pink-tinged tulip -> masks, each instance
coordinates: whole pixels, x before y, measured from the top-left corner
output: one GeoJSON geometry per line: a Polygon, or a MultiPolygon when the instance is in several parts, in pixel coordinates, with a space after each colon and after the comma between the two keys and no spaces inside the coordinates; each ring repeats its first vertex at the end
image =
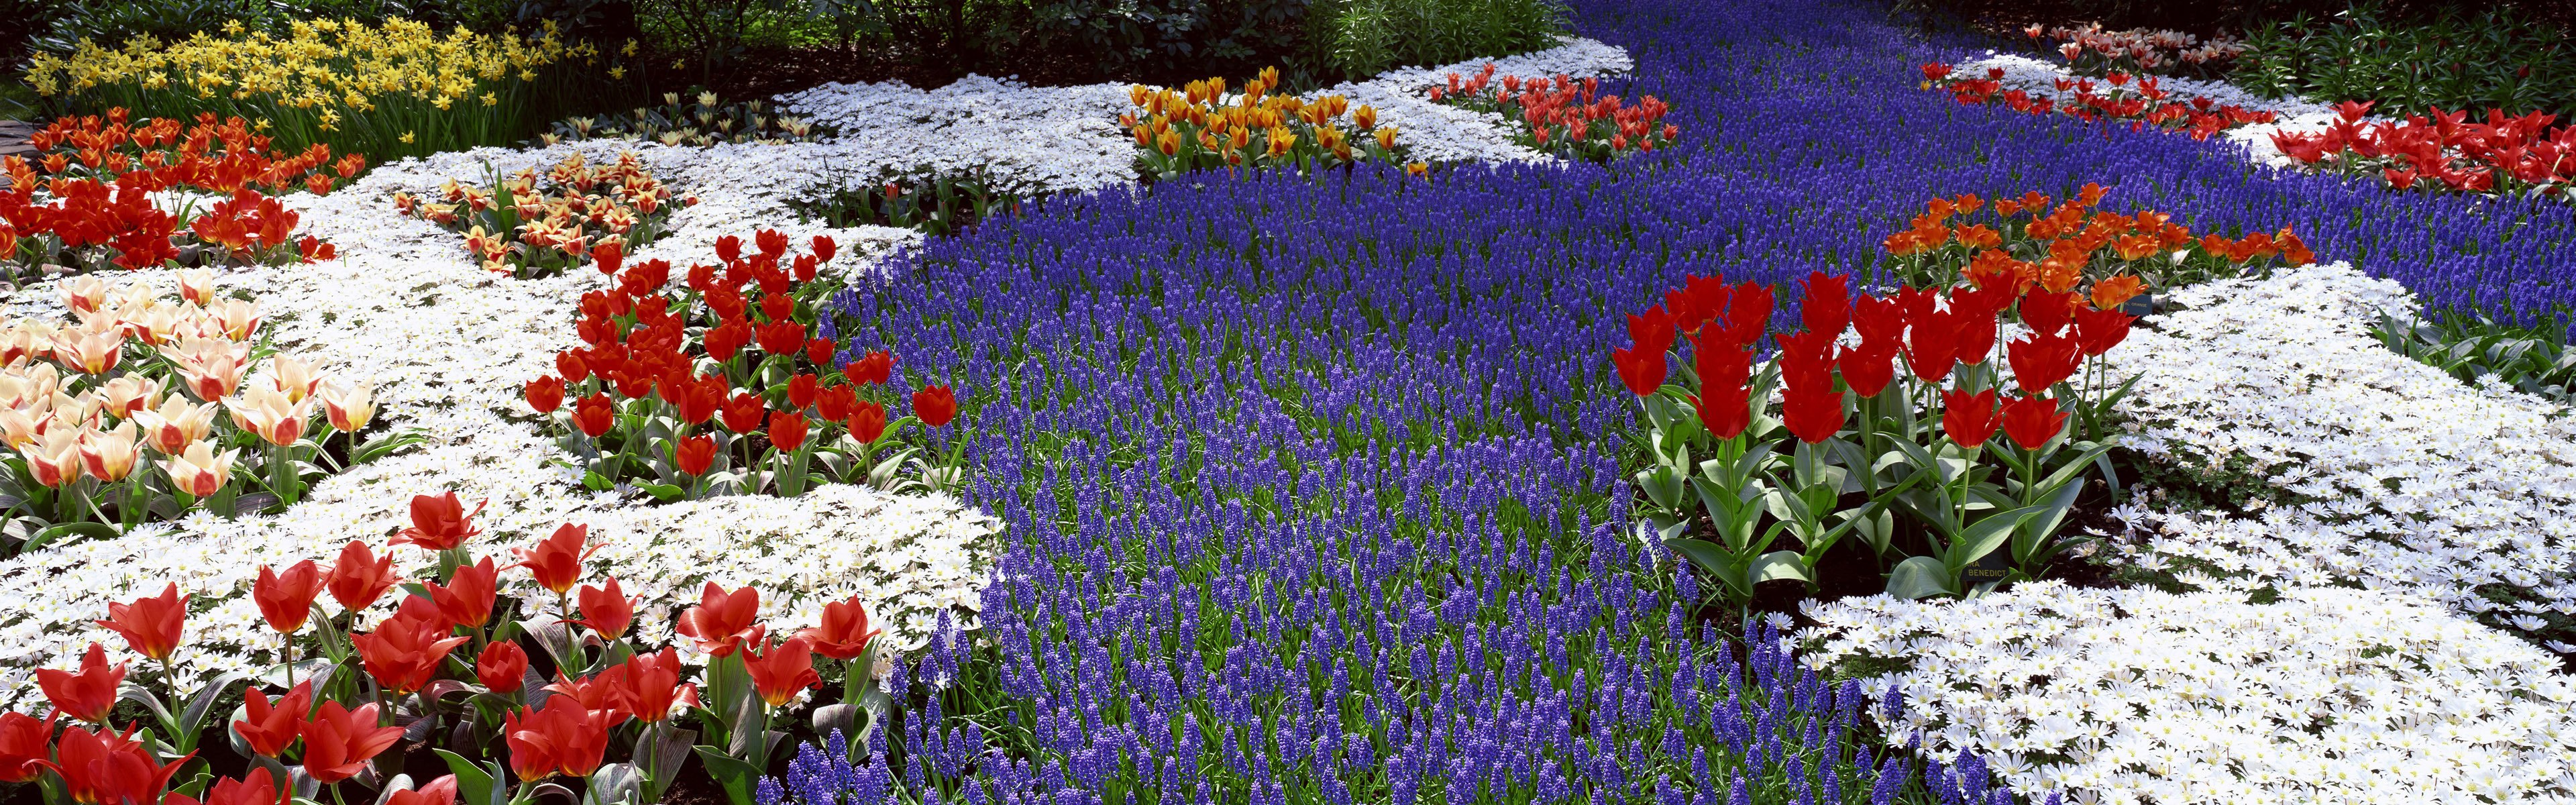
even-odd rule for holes
{"type": "Polygon", "coordinates": [[[213,452],[211,443],[202,441],[189,445],[185,451],[161,463],[177,490],[200,498],[213,495],[227,484],[231,474],[233,461],[240,450],[229,450],[219,454],[213,452]]]}
{"type": "Polygon", "coordinates": [[[560,596],[567,594],[578,581],[583,569],[583,562],[598,549],[595,545],[585,550],[587,529],[585,525],[563,524],[550,537],[541,541],[532,549],[513,549],[521,560],[512,566],[528,569],[540,586],[560,596]]]}
{"type": "Polygon", "coordinates": [[[811,642],[815,652],[834,659],[847,660],[860,656],[879,631],[872,628],[867,610],[858,597],[854,596],[844,601],[826,603],[819,626],[801,631],[797,636],[811,642]]]}
{"type": "Polygon", "coordinates": [[[755,588],[746,586],[728,593],[709,581],[702,590],[700,603],[683,612],[676,630],[679,634],[693,638],[702,652],[718,657],[728,656],[744,642],[759,640],[766,628],[756,625],[760,598],[755,588]]]}
{"type": "Polygon", "coordinates": [[[372,384],[360,384],[353,387],[332,386],[323,389],[318,396],[323,406],[328,423],[336,430],[347,433],[355,433],[364,429],[377,411],[372,396],[372,384]]]}
{"type": "Polygon", "coordinates": [[[582,585],[577,596],[578,610],[583,619],[574,622],[593,630],[605,640],[615,640],[623,636],[632,623],[633,615],[632,603],[622,592],[617,579],[610,577],[604,588],[582,585]]]}
{"type": "Polygon", "coordinates": [[[418,495],[411,500],[410,509],[413,525],[399,533],[391,543],[395,545],[414,545],[428,550],[441,551],[456,549],[468,539],[482,533],[470,522],[489,502],[481,503],[470,513],[466,511],[457,495],[451,491],[438,496],[418,495]]]}
{"type": "Polygon", "coordinates": [[[397,581],[390,556],[376,558],[362,541],[353,540],[345,546],[332,566],[325,586],[334,599],[347,611],[355,612],[371,606],[397,581]]]}
{"type": "Polygon", "coordinates": [[[2002,424],[1996,401],[1996,392],[1992,389],[1972,394],[1956,388],[1944,391],[1944,410],[1941,420],[1943,431],[1955,442],[1964,448],[1975,449],[1985,443],[2002,424]]]}
{"type": "Polygon", "coordinates": [[[313,705],[312,681],[307,679],[273,701],[255,686],[245,690],[243,705],[246,719],[232,722],[233,731],[259,756],[279,758],[301,737],[313,705]]]}
{"type": "Polygon", "coordinates": [[[609,740],[607,725],[571,696],[550,697],[543,708],[529,713],[513,712],[505,716],[504,732],[513,771],[523,780],[537,780],[559,774],[571,777],[586,777],[599,767],[609,740]]]}
{"type": "Polygon", "coordinates": [[[216,290],[214,285],[215,273],[212,269],[200,269],[178,271],[177,278],[179,294],[185,301],[202,307],[214,303],[216,290]]]}
{"type": "Polygon", "coordinates": [[[214,352],[193,358],[183,358],[174,360],[188,389],[202,401],[211,402],[232,396],[240,386],[244,364],[239,356],[226,352],[214,352]]]}
{"type": "Polygon", "coordinates": [[[498,570],[491,557],[484,557],[477,564],[458,567],[447,583],[425,582],[424,586],[441,617],[453,626],[480,630],[489,619],[496,603],[498,570]]]}
{"type": "Polygon", "coordinates": [[[326,378],[311,363],[280,354],[271,357],[267,378],[278,393],[285,396],[289,403],[300,403],[310,398],[319,391],[326,378]]]}
{"type": "Polygon", "coordinates": [[[2082,355],[2080,346],[2073,337],[2036,335],[2030,338],[2012,342],[2008,356],[2016,384],[2025,395],[2042,393],[2054,385],[2071,377],[2081,367],[2082,355]]]}
{"type": "Polygon", "coordinates": [[[207,306],[208,317],[222,329],[226,338],[238,342],[248,342],[262,321],[255,307],[249,300],[229,299],[207,306]]]}
{"type": "Polygon", "coordinates": [[[129,421],[112,430],[102,431],[89,431],[82,434],[79,448],[83,469],[89,475],[108,482],[121,480],[131,473],[138,462],[140,454],[135,441],[136,426],[129,421]]]}
{"type": "Polygon", "coordinates": [[[86,275],[58,284],[60,300],[65,307],[75,313],[87,313],[98,312],[113,290],[104,281],[95,276],[86,275]]]}
{"type": "Polygon", "coordinates": [[[772,708],[784,706],[801,692],[820,683],[820,678],[812,666],[812,649],[803,637],[792,637],[783,642],[753,651],[754,644],[747,644],[744,650],[744,664],[759,696],[772,708]]]}
{"type": "Polygon", "coordinates": [[[351,711],[336,701],[324,701],[305,727],[303,767],[308,776],[325,785],[334,784],[357,775],[366,768],[371,760],[395,743],[402,736],[403,728],[379,725],[378,705],[368,704],[351,711]]]}
{"type": "Polygon", "coordinates": [[[282,634],[292,634],[300,630],[309,618],[315,601],[321,591],[322,573],[314,561],[305,560],[289,567],[282,575],[265,564],[260,565],[254,587],[254,599],[268,625],[282,634]]]}
{"type": "Polygon", "coordinates": [[[677,441],[674,446],[674,458],[677,468],[683,474],[695,476],[704,474],[711,466],[717,450],[711,435],[702,434],[677,441]]]}
{"type": "Polygon", "coordinates": [[[477,680],[488,690],[495,693],[512,693],[522,689],[529,666],[529,655],[514,642],[505,640],[489,643],[478,657],[475,665],[477,680]]]}
{"type": "Polygon", "coordinates": [[[24,783],[36,779],[43,771],[42,761],[50,759],[52,738],[57,716],[50,713],[41,720],[22,713],[0,713],[0,783],[24,783]]]}
{"type": "Polygon", "coordinates": [[[174,396],[165,399],[159,409],[142,409],[134,412],[134,421],[143,428],[146,443],[164,455],[175,456],[182,454],[192,445],[201,442],[210,431],[218,407],[213,403],[190,406],[185,399],[174,396]]]}
{"type": "Polygon", "coordinates": [[[35,673],[40,689],[55,708],[79,721],[104,725],[119,696],[119,689],[127,672],[125,664],[108,667],[102,646],[94,641],[83,656],[79,671],[69,672],[51,669],[37,669],[35,673]]]}
{"type": "Polygon", "coordinates": [[[2062,410],[2058,401],[2047,397],[2022,396],[2003,402],[2003,429],[2015,444],[2024,448],[2037,450],[2062,432],[2070,413],[2062,410]]]}
{"type": "Polygon", "coordinates": [[[373,632],[355,635],[352,639],[368,671],[384,689],[397,695],[417,692],[434,680],[449,652],[469,638],[453,636],[452,626],[427,599],[416,597],[406,600],[395,616],[387,619],[373,632]]]}
{"type": "Polygon", "coordinates": [[[157,380],[145,380],[135,375],[123,375],[109,380],[99,388],[104,404],[104,412],[111,417],[130,420],[136,412],[153,408],[162,402],[164,382],[157,380]]]}
{"type": "Polygon", "coordinates": [[[102,332],[82,332],[66,330],[56,336],[54,351],[56,358],[67,368],[87,375],[100,375],[112,370],[119,364],[125,341],[123,333],[113,330],[102,332]]]}
{"type": "Polygon", "coordinates": [[[168,782],[193,756],[193,752],[163,765],[156,754],[130,738],[133,730],[113,734],[102,727],[96,730],[67,729],[58,740],[54,760],[41,763],[61,777],[73,802],[110,804],[162,802],[168,782]]]}
{"type": "Polygon", "coordinates": [[[239,396],[223,400],[235,424],[243,430],[257,435],[271,444],[282,446],[291,445],[301,438],[313,405],[311,400],[299,403],[290,401],[286,395],[266,387],[251,387],[239,396]]]}
{"type": "Polygon", "coordinates": [[[108,619],[94,622],[121,634],[135,652],[156,661],[167,662],[179,645],[187,613],[187,603],[192,596],[179,596],[175,583],[169,583],[161,595],[139,598],[129,603],[110,603],[108,619]]]}

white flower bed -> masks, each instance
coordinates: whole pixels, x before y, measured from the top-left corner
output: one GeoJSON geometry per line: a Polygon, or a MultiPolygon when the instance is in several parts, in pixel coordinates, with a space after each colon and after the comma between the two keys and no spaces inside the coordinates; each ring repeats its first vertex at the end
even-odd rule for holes
{"type": "Polygon", "coordinates": [[[1820,649],[1805,656],[1816,666],[1862,659],[1905,662],[1910,667],[1878,682],[1902,686],[1910,707],[1903,718],[1881,725],[1894,737],[1921,732],[1932,755],[1977,750],[2026,797],[2064,791],[2073,802],[2189,804],[2471,802],[2562,803],[2576,800],[2576,683],[2555,671],[2557,659],[2519,640],[2455,618],[2404,593],[2336,588],[2291,589],[2277,603],[2253,604],[2237,593],[2075,589],[2047,580],[1969,601],[1920,603],[1877,597],[1847,599],[1809,611],[1823,624],[1801,635],[1820,649]]]}
{"type": "Polygon", "coordinates": [[[2186,582],[2216,589],[2356,583],[2368,587],[2418,590],[2462,613],[2486,612],[2496,607],[2475,592],[2482,585],[2512,586],[2538,599],[2499,614],[2525,631],[2540,628],[2539,612],[2576,613],[2576,423],[2550,416],[2555,406],[2511,390],[2475,388],[2379,345],[2366,330],[2380,309],[2403,309],[2411,301],[2394,282],[2366,278],[2339,264],[2291,270],[2269,281],[2231,281],[2183,289],[2172,297],[2190,308],[2158,319],[2155,332],[2141,330],[2110,356],[2117,373],[2145,376],[2121,409],[2141,426],[2126,439],[2133,448],[2190,466],[2214,466],[2230,455],[2252,460],[2252,469],[2298,500],[2244,517],[2189,511],[2134,511],[2141,535],[2118,546],[2125,560],[2160,565],[2187,558],[2216,570],[2183,573],[2186,582]]]}

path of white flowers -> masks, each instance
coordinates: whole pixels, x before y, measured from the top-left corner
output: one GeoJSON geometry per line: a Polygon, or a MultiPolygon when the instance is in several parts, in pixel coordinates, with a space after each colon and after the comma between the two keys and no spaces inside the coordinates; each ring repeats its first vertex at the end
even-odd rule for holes
{"type": "Polygon", "coordinates": [[[2184,289],[2173,295],[2187,309],[2160,317],[2111,354],[2118,372],[2144,375],[2123,411],[2138,423],[2128,443],[2189,467],[2239,457],[2290,498],[2249,516],[2161,509],[2157,499],[2121,512],[2137,526],[2116,544],[2117,561],[2170,570],[2191,592],[2076,590],[2051,581],[1964,603],[1903,603],[1876,596],[1812,608],[1818,664],[1862,658],[1905,661],[1908,669],[1880,680],[1902,685],[1920,707],[1891,732],[1922,730],[1937,753],[1964,748],[1999,754],[2020,787],[2073,792],[2079,802],[2576,802],[2576,688],[2538,638],[2489,628],[2462,617],[2495,609],[2475,588],[2512,588],[2528,601],[2500,620],[2522,632],[2542,626],[2538,612],[2576,613],[2576,550],[2568,520],[2576,511],[2576,423],[2550,417],[2555,407],[2505,388],[2475,388],[2377,345],[2366,328],[2379,311],[2407,305],[2402,288],[2339,264],[2184,289]],[[2283,594],[2279,603],[2248,603],[2266,586],[2283,594]]]}
{"type": "MultiPolygon", "coordinates": [[[[921,242],[917,231],[879,227],[836,229],[798,223],[786,202],[834,186],[870,186],[884,176],[928,174],[979,175],[1012,192],[1084,191],[1132,183],[1133,147],[1115,124],[1128,99],[1125,84],[1048,89],[975,77],[929,92],[897,84],[833,85],[777,99],[780,108],[837,125],[844,135],[833,143],[696,147],[594,141],[531,149],[485,148],[387,164],[327,197],[289,196],[304,217],[302,231],[336,243],[343,260],[230,274],[224,283],[256,294],[278,339],[352,379],[378,382],[384,421],[429,435],[430,444],[326,480],[282,515],[225,520],[203,515],[110,540],[64,545],[0,562],[0,709],[41,708],[32,669],[69,666],[88,641],[122,644],[94,623],[110,603],[155,593],[170,582],[196,599],[178,666],[187,674],[253,670],[276,648],[248,594],[258,566],[328,559],[352,538],[382,545],[406,520],[411,495],[455,490],[469,501],[489,500],[478,550],[500,557],[568,522],[586,523],[602,549],[591,565],[639,600],[638,629],[646,640],[668,640],[670,619],[704,582],[761,587],[770,623],[789,628],[818,621],[822,604],[857,594],[888,619],[896,637],[917,645],[946,611],[968,627],[999,523],[947,496],[891,496],[856,487],[830,485],[799,498],[731,497],[662,507],[586,490],[518,398],[521,382],[551,371],[553,354],[576,343],[573,311],[581,293],[604,286],[595,272],[530,282],[489,275],[466,259],[457,236],[391,212],[393,192],[432,193],[448,180],[485,184],[493,174],[551,165],[576,152],[597,163],[632,150],[664,181],[701,202],[672,216],[671,234],[628,259],[706,262],[716,237],[776,227],[801,244],[816,233],[836,237],[845,269],[921,242]]],[[[1603,76],[1631,69],[1626,51],[1588,39],[1568,39],[1558,47],[1512,57],[1401,71],[1333,89],[1375,107],[1419,157],[1437,160],[1536,161],[1551,158],[1512,144],[1500,118],[1427,102],[1418,90],[1494,61],[1503,74],[1603,76]]],[[[9,301],[25,314],[60,313],[40,286],[9,301]]],[[[173,278],[156,271],[119,276],[173,286],[173,278]]],[[[425,564],[422,551],[399,549],[403,562],[425,564]]]]}

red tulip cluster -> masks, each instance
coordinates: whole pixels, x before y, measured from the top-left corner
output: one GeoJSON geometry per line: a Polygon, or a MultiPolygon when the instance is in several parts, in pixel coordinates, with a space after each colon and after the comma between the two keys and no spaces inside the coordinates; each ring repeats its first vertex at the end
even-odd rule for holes
{"type": "Polygon", "coordinates": [[[2034,41],[2045,37],[2060,43],[2056,49],[2074,71],[2091,76],[2118,70],[2173,74],[2188,72],[2211,78],[2226,71],[2249,47],[2242,41],[2219,35],[2204,41],[2194,35],[2178,31],[2139,29],[2107,31],[2098,22],[2081,28],[2051,27],[2036,23],[2024,29],[2025,35],[2034,41]]]}
{"type": "Polygon", "coordinates": [[[2002,68],[1989,68],[1982,79],[1958,76],[1951,65],[1937,63],[1921,65],[1926,87],[1946,88],[1960,104],[1972,105],[2001,104],[2016,111],[2032,114],[2064,113],[2087,121],[2102,120],[2129,122],[2135,127],[2184,132],[2198,141],[2242,125],[2276,122],[2278,116],[2268,111],[2252,111],[2230,104],[2218,104],[2203,95],[2179,100],[2160,86],[2160,78],[2111,71],[2104,80],[2110,87],[2104,91],[2092,78],[2059,78],[2055,83],[2057,91],[2070,94],[2064,101],[2048,97],[2034,97],[2021,89],[2003,90],[2000,83],[2005,73],[2002,68]]]}
{"type": "Polygon", "coordinates": [[[601,248],[617,254],[644,246],[665,232],[665,221],[678,208],[697,204],[694,194],[674,198],[671,190],[647,173],[638,157],[629,151],[609,165],[592,166],[577,152],[541,174],[531,167],[506,178],[496,176],[491,190],[463,186],[448,180],[438,201],[425,201],[401,192],[392,199],[397,212],[433,222],[466,236],[465,245],[487,270],[527,278],[553,276],[594,259],[601,248]]]}
{"type": "Polygon", "coordinates": [[[2501,110],[2489,110],[2485,123],[2469,123],[2466,111],[2444,112],[2436,108],[2431,115],[2364,124],[2363,118],[2373,104],[2347,102],[2338,107],[2339,119],[2322,132],[2274,132],[2271,140],[2286,156],[2304,165],[2326,167],[2350,173],[2376,174],[2397,190],[2418,188],[2485,193],[2533,192],[2562,196],[2570,182],[2576,182],[2576,126],[2550,128],[2556,116],[2536,111],[2519,117],[2506,117],[2501,110]]]}
{"type": "MultiPolygon", "coordinates": [[[[715,244],[720,263],[690,266],[682,290],[667,289],[672,267],[660,259],[627,266],[612,243],[595,249],[596,266],[619,279],[610,289],[584,295],[577,330],[586,344],[557,355],[557,373],[528,382],[523,395],[533,410],[568,426],[567,440],[599,484],[636,481],[666,498],[691,497],[728,490],[796,495],[809,486],[808,460],[819,452],[858,453],[855,472],[887,433],[911,419],[889,420],[882,387],[892,382],[896,357],[878,350],[836,367],[837,345],[816,332],[825,285],[813,281],[838,250],[834,240],[817,235],[806,254],[789,256],[789,239],[773,229],[755,233],[749,254],[741,237],[725,236],[715,244]],[[710,483],[709,474],[735,467],[741,471],[720,484],[710,483]]],[[[931,385],[912,394],[913,417],[932,429],[947,425],[956,416],[956,397],[947,386],[931,385]]]]}
{"type": "Polygon", "coordinates": [[[269,153],[269,137],[255,135],[240,117],[220,121],[211,113],[201,114],[193,126],[169,117],[133,123],[121,108],[106,115],[61,119],[29,138],[39,155],[1,159],[9,185],[0,191],[0,261],[31,267],[51,262],[83,269],[157,266],[173,260],[247,263],[331,259],[333,248],[312,238],[290,239],[298,217],[267,195],[301,188],[321,195],[365,167],[364,158],[349,154],[334,161],[327,146],[317,144],[298,155],[280,157],[269,153]],[[227,197],[201,212],[188,205],[175,212],[156,206],[153,196],[167,192],[204,193],[227,197]]]}
{"type": "Polygon", "coordinates": [[[1671,107],[1650,94],[1631,106],[1619,95],[1598,95],[1599,78],[1574,79],[1564,74],[1548,79],[1496,76],[1496,66],[1489,63],[1472,78],[1449,73],[1446,85],[1429,90],[1430,100],[1496,113],[1520,122],[1524,128],[1523,144],[1546,151],[1600,162],[1673,144],[1680,128],[1661,121],[1671,107]]]}
{"type": "MultiPolygon", "coordinates": [[[[523,781],[592,775],[611,745],[635,745],[640,732],[661,729],[680,710],[700,707],[700,688],[674,648],[646,651],[629,639],[635,608],[613,577],[600,586],[580,585],[590,551],[586,527],[566,524],[506,565],[471,555],[475,510],[451,493],[412,499],[412,522],[392,543],[433,552],[437,574],[407,580],[363,541],[352,541],[328,567],[308,560],[281,569],[261,565],[251,593],[265,623],[282,637],[288,688],[280,694],[254,684],[243,691],[240,715],[229,722],[232,737],[253,756],[253,774],[213,785],[208,803],[273,803],[285,780],[266,771],[292,763],[315,782],[332,785],[356,779],[417,720],[458,721],[462,730],[497,728],[512,771],[523,781]],[[531,689],[529,641],[549,652],[558,677],[541,696],[531,689]],[[355,658],[376,693],[324,672],[296,681],[298,668],[331,668],[355,658]],[[496,616],[513,609],[512,598],[552,601],[552,614],[521,621],[496,616]],[[390,593],[401,596],[391,616],[354,635],[360,616],[390,593]],[[568,644],[548,645],[539,635],[545,622],[577,627],[568,644]],[[521,568],[529,572],[525,586],[503,577],[521,568]],[[313,661],[297,663],[296,648],[312,648],[313,661]],[[318,605],[325,593],[339,605],[336,613],[318,605]]],[[[88,803],[197,803],[166,791],[172,773],[196,755],[194,737],[201,728],[157,708],[162,739],[136,740],[138,726],[108,723],[121,696],[145,695],[126,685],[127,665],[109,665],[105,647],[93,642],[76,670],[39,669],[36,681],[55,709],[44,718],[0,713],[0,782],[51,781],[88,803]]],[[[726,591],[710,583],[679,629],[712,658],[710,680],[747,679],[746,687],[716,691],[739,699],[699,713],[701,725],[744,727],[742,704],[755,700],[774,710],[821,683],[814,656],[841,661],[853,692],[872,684],[876,631],[858,598],[826,604],[822,623],[779,640],[758,622],[760,598],[752,587],[726,591]]],[[[118,633],[133,652],[160,666],[162,686],[173,685],[172,661],[184,643],[189,597],[171,584],[160,594],[113,605],[100,625],[118,633]]],[[[397,802],[450,803],[455,783],[444,778],[397,802]]],[[[659,787],[679,772],[639,753],[634,762],[659,787]]],[[[442,749],[478,755],[481,740],[442,749]]],[[[443,725],[427,733],[442,742],[452,733],[443,725]]]]}

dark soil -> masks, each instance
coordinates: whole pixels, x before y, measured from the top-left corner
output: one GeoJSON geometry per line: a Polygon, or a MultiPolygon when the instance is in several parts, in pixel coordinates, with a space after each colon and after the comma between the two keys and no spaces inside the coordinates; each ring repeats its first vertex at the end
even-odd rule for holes
{"type": "MultiPolygon", "coordinates": [[[[2205,36],[2305,14],[2312,17],[2330,16],[2349,7],[2350,0],[2091,0],[1923,0],[1918,4],[1987,32],[2022,42],[2021,30],[2028,25],[2074,26],[2098,22],[2111,29],[2144,28],[2177,30],[2205,36]]],[[[2566,26],[2576,23],[2576,4],[2557,0],[2509,0],[2497,3],[2464,3],[2457,0],[2385,0],[2384,7],[2398,15],[2432,15],[2449,6],[2472,12],[2495,5],[2512,7],[2527,18],[2566,26]]]]}

